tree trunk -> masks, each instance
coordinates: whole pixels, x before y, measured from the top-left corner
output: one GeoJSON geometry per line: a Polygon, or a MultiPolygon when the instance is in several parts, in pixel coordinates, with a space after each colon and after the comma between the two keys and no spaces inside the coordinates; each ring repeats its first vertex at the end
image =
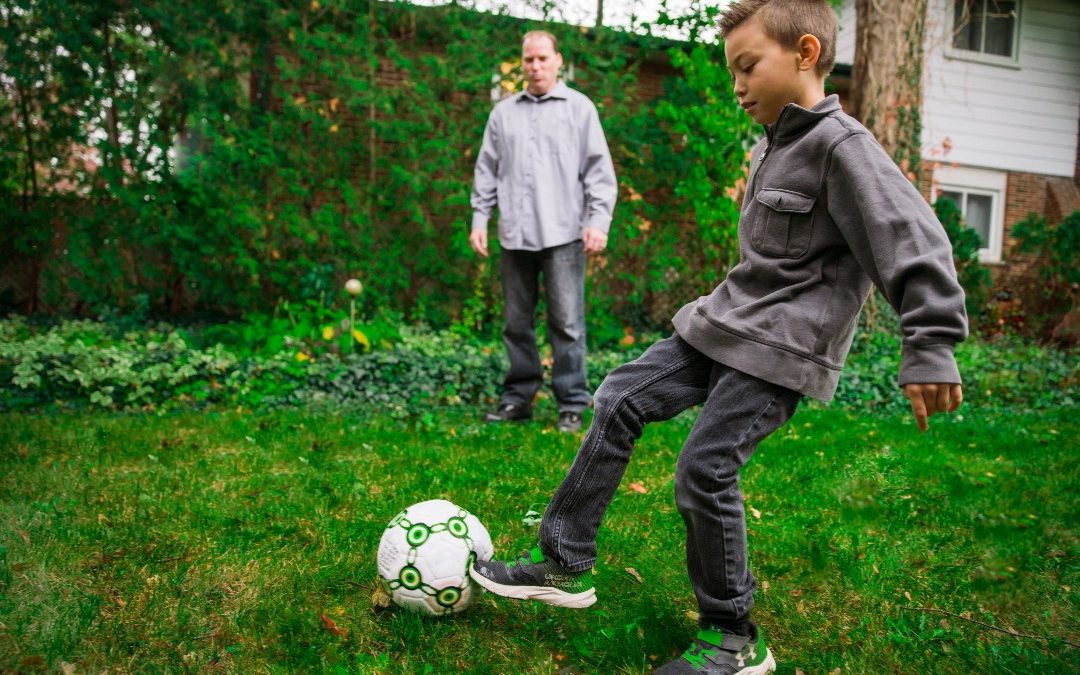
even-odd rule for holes
{"type": "Polygon", "coordinates": [[[112,32],[107,18],[103,28],[104,36],[106,75],[109,89],[110,103],[106,118],[106,128],[109,144],[110,155],[106,156],[104,163],[118,172],[118,178],[122,176],[123,164],[120,154],[119,123],[118,116],[118,96],[116,68],[112,53],[112,32]]]}
{"type": "Polygon", "coordinates": [[[923,50],[927,0],[907,0],[900,2],[881,0],[855,0],[856,16],[856,44],[852,76],[851,111],[875,136],[912,182],[918,184],[921,160],[921,119],[923,50]]]}
{"type": "MultiPolygon", "coordinates": [[[[33,123],[28,98],[28,88],[21,87],[21,81],[16,79],[15,84],[20,103],[26,147],[26,166],[25,182],[21,202],[24,217],[29,218],[31,209],[42,209],[37,180],[37,161],[33,141],[33,123]]],[[[44,266],[43,262],[45,243],[42,247],[32,258],[28,294],[25,311],[28,316],[32,316],[37,310],[41,276],[44,266]]],[[[51,244],[51,237],[47,237],[46,242],[51,244]]]]}

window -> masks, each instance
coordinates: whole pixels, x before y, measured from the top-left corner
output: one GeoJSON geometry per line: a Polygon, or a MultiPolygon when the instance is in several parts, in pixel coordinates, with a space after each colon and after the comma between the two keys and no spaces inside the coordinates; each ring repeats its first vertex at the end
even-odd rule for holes
{"type": "Polygon", "coordinates": [[[949,167],[937,169],[934,173],[933,199],[946,198],[956,203],[966,224],[977,232],[982,243],[980,250],[980,260],[985,263],[1000,262],[1003,236],[1004,202],[1006,191],[1006,174],[1001,172],[949,167]]]}
{"type": "Polygon", "coordinates": [[[954,49],[1015,61],[1017,57],[1018,38],[1018,0],[955,0],[954,9],[953,41],[952,45],[954,49]]]}

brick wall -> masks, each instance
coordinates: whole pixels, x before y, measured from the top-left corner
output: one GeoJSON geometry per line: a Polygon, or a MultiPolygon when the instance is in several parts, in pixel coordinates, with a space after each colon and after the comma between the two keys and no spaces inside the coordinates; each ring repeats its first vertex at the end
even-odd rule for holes
{"type": "MultiPolygon", "coordinates": [[[[1032,256],[1016,251],[1016,239],[1011,235],[1012,226],[1032,213],[1047,219],[1050,223],[1057,223],[1074,210],[1080,209],[1080,192],[1077,188],[1077,176],[1072,179],[1022,172],[1008,172],[1005,202],[1002,263],[991,265],[991,272],[996,286],[1027,286],[1033,281],[1036,261],[1032,256]]],[[[934,167],[938,163],[924,160],[922,168],[922,176],[919,187],[923,195],[929,200],[934,167]]]]}

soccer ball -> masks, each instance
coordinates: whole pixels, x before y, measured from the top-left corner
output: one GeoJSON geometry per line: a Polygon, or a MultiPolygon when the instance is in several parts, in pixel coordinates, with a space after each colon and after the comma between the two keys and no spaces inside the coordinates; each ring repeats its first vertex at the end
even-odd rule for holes
{"type": "Polygon", "coordinates": [[[429,500],[409,506],[390,521],[380,541],[377,558],[378,572],[394,604],[409,610],[432,615],[445,615],[463,611],[473,604],[483,589],[470,578],[469,571],[475,559],[488,560],[494,554],[490,534],[474,515],[446,500],[429,500]]]}

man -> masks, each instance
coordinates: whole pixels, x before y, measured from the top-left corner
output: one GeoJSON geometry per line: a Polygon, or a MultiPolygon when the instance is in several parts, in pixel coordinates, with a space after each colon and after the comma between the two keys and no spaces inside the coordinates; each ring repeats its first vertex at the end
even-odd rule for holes
{"type": "Polygon", "coordinates": [[[477,255],[488,257],[487,222],[496,204],[499,210],[500,271],[505,303],[503,335],[510,363],[498,409],[484,415],[487,422],[521,421],[532,418],[531,404],[544,379],[534,331],[539,281],[542,276],[548,310],[548,335],[554,358],[552,386],[559,408],[559,431],[578,432],[591,395],[586,384],[584,298],[585,257],[605,250],[617,189],[613,166],[595,106],[588,98],[557,79],[563,61],[554,36],[544,31],[531,31],[523,37],[522,58],[527,89],[498,103],[488,119],[475,169],[470,244],[477,255]]]}

